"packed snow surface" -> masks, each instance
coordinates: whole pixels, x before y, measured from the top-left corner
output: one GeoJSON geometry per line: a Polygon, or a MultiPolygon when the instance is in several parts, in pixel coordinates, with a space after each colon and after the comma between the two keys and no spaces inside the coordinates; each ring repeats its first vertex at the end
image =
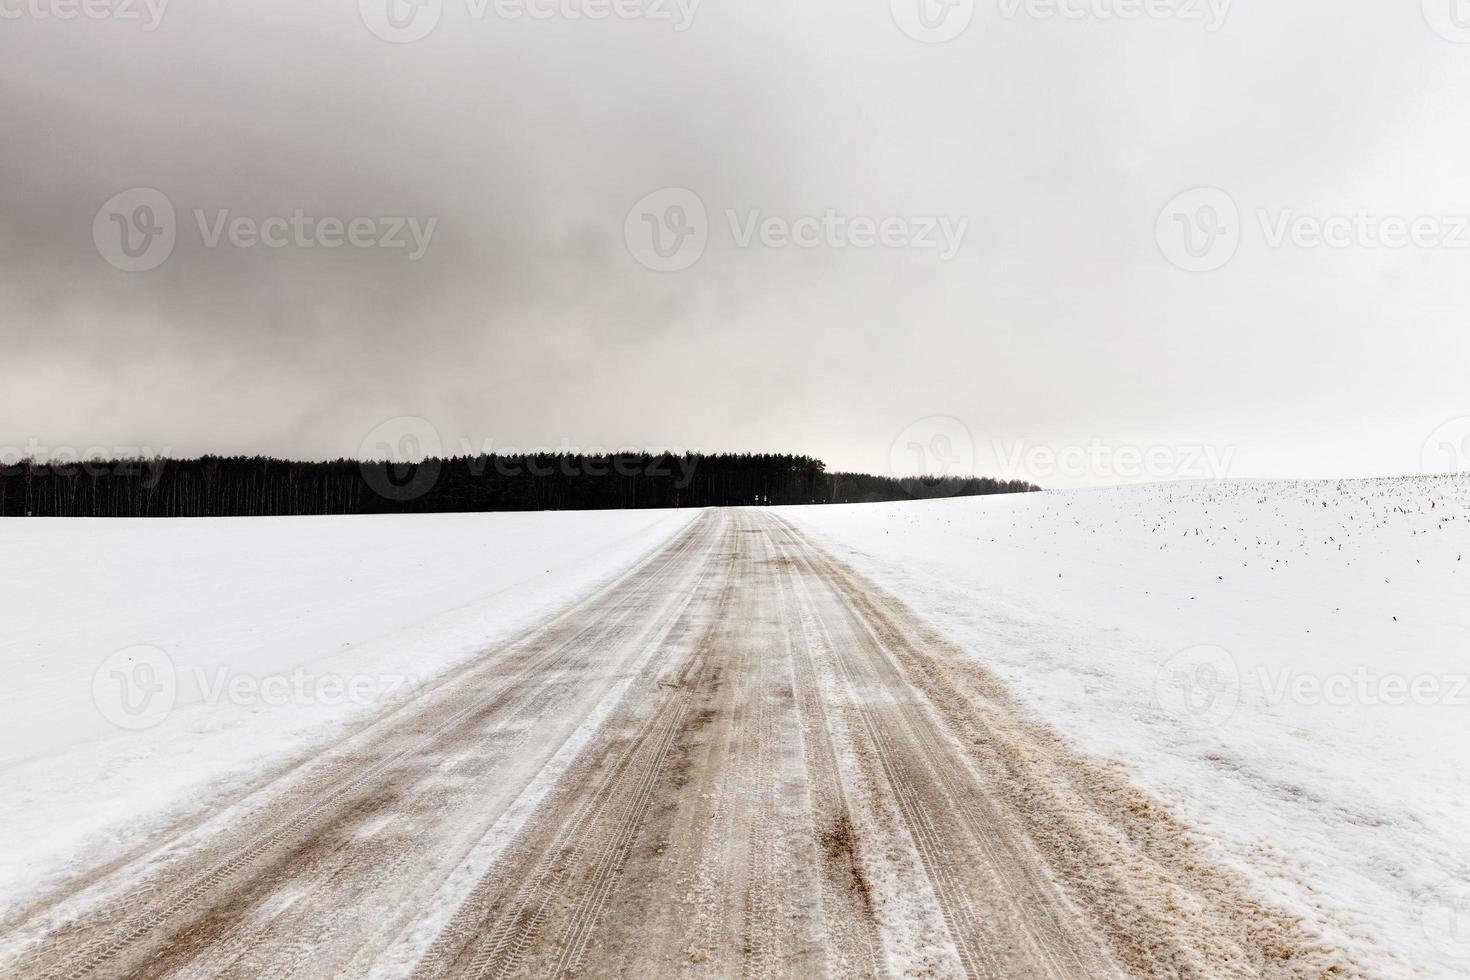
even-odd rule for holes
{"type": "Polygon", "coordinates": [[[284,765],[385,707],[411,697],[448,668],[594,589],[683,529],[699,512],[636,512],[151,521],[0,520],[0,542],[7,559],[0,573],[0,659],[6,671],[0,709],[0,836],[12,843],[0,855],[0,907],[15,905],[60,877],[118,858],[168,821],[210,812],[219,797],[284,765]]]}
{"type": "MultiPolygon", "coordinates": [[[[1246,873],[1266,899],[1299,915],[1376,977],[1470,976],[1470,565],[1470,481],[1462,477],[1347,482],[1183,484],[881,505],[781,509],[782,513],[938,627],[1083,751],[1115,762],[1196,828],[1218,862],[1246,873]]],[[[8,682],[0,692],[0,828],[15,845],[0,855],[0,897],[14,907],[65,876],[127,856],[174,822],[202,813],[389,705],[415,696],[446,669],[599,586],[687,526],[694,511],[211,521],[4,521],[0,648],[8,682]]]]}
{"type": "Polygon", "coordinates": [[[896,504],[781,509],[786,516],[911,606],[1001,677],[1036,711],[1089,753],[1117,760],[1213,842],[1220,861],[1250,874],[1266,897],[1317,924],[1325,938],[1348,950],[1373,976],[1470,976],[1470,561],[1470,479],[1449,477],[1345,482],[1190,483],[896,504]]]}

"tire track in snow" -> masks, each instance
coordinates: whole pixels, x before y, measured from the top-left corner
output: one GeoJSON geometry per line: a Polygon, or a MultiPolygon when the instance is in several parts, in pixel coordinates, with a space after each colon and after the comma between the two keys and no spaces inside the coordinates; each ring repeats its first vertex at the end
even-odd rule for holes
{"type": "Polygon", "coordinates": [[[65,899],[20,940],[0,941],[0,973],[30,977],[316,976],[734,978],[914,975],[1019,978],[1346,976],[1329,950],[1312,949],[1223,872],[1205,868],[1161,809],[1031,721],[1020,722],[1001,688],[904,610],[769,513],[712,512],[605,590],[509,642],[224,813],[65,899]]]}

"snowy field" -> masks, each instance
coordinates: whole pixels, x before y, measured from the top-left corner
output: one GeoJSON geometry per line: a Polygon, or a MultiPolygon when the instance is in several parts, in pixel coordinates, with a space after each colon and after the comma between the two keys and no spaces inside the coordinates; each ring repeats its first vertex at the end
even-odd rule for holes
{"type": "Polygon", "coordinates": [[[1114,759],[1211,839],[1219,861],[1246,871],[1266,895],[1319,925],[1324,936],[1348,949],[1372,976],[1470,976],[1470,562],[1470,479],[1419,478],[1358,482],[1178,484],[919,503],[784,509],[780,512],[911,606],[1011,684],[1018,695],[1089,753],[1114,759]]]}
{"type": "Polygon", "coordinates": [[[207,811],[221,795],[273,771],[385,705],[410,697],[447,668],[592,589],[670,538],[698,514],[688,511],[188,521],[1,521],[3,619],[0,652],[7,676],[0,701],[0,837],[12,843],[0,855],[0,902],[13,906],[71,869],[96,867],[121,856],[170,821],[207,811]]]}
{"type": "MultiPolygon", "coordinates": [[[[1356,482],[1180,484],[901,504],[781,509],[781,513],[908,604],[1007,681],[1022,699],[1089,754],[1116,761],[1199,830],[1218,862],[1245,872],[1264,895],[1300,915],[1376,977],[1470,976],[1470,564],[1470,479],[1419,479],[1356,482]]],[[[593,589],[686,527],[697,511],[159,522],[2,521],[5,687],[0,693],[0,832],[23,844],[0,855],[0,897],[13,908],[65,874],[126,857],[173,825],[288,764],[383,707],[413,697],[447,668],[593,589]]]]}

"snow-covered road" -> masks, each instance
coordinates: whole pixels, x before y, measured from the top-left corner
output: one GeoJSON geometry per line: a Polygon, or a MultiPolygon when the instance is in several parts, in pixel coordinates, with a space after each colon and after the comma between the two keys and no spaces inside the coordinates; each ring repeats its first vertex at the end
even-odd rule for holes
{"type": "Polygon", "coordinates": [[[290,767],[391,703],[608,581],[670,539],[698,515],[693,511],[612,512],[181,520],[0,520],[0,665],[0,836],[26,845],[0,848],[0,927],[12,907],[78,873],[143,845],[178,820],[200,816],[267,772],[290,767]],[[168,687],[151,695],[134,677],[168,687]]]}
{"type": "Polygon", "coordinates": [[[1226,871],[1212,867],[1183,827],[1113,770],[1079,755],[1013,701],[994,677],[781,519],[758,511],[709,512],[605,589],[440,677],[357,733],[84,876],[12,915],[0,949],[0,974],[34,976],[688,976],[1193,977],[1318,977],[1344,962],[1226,871]]]}
{"type": "Polygon", "coordinates": [[[1238,869],[1276,902],[1312,924],[1377,978],[1470,977],[1470,656],[1470,477],[1448,476],[1356,481],[1182,483],[894,504],[782,509],[784,516],[910,607],[1006,684],[1020,703],[1090,755],[1118,761],[1131,781],[1160,798],[1203,840],[1217,861],[1238,869]]]}

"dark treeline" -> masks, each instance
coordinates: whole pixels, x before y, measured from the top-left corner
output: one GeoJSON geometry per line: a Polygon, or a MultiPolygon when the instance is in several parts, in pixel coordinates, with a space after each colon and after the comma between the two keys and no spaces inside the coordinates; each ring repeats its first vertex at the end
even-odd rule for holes
{"type": "Polygon", "coordinates": [[[934,477],[901,479],[854,473],[836,473],[828,476],[829,488],[826,499],[817,502],[834,504],[879,502],[902,500],[1034,492],[1042,488],[1024,481],[1002,481],[986,477],[934,477]]]}
{"type": "Polygon", "coordinates": [[[348,460],[302,462],[256,457],[137,460],[0,464],[0,516],[73,517],[227,517],[749,506],[870,502],[1038,490],[1027,482],[969,478],[903,480],[851,473],[828,474],[821,460],[792,455],[653,455],[621,454],[610,456],[547,455],[458,457],[405,464],[348,460]]]}

